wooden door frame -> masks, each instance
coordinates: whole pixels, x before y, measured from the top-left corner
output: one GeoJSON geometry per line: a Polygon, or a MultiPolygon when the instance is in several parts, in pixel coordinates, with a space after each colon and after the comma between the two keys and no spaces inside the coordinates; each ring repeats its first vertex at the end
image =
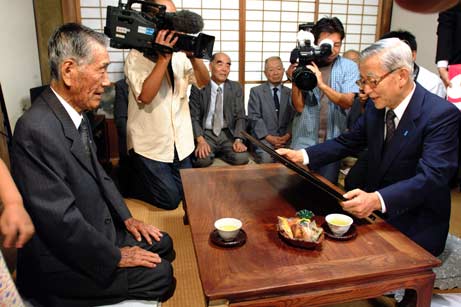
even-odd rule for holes
{"type": "Polygon", "coordinates": [[[72,22],[80,23],[81,19],[80,8],[80,0],[34,0],[33,2],[35,21],[38,50],[42,84],[43,85],[50,83],[50,73],[48,61],[48,40],[55,28],[63,23],[72,22]]]}

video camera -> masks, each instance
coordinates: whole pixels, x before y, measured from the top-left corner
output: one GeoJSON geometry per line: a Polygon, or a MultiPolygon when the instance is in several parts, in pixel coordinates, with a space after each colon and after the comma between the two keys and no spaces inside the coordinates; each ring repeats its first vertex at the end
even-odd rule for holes
{"type": "Polygon", "coordinates": [[[203,21],[200,15],[190,11],[185,10],[174,13],[166,13],[166,6],[146,1],[138,0],[128,0],[126,6],[119,0],[118,7],[110,6],[107,7],[106,25],[103,32],[110,38],[110,46],[119,49],[135,49],[152,55],[156,51],[162,53],[170,53],[180,51],[188,51],[193,52],[193,56],[198,58],[211,59],[215,37],[200,32],[197,36],[193,36],[184,34],[174,34],[179,37],[177,42],[172,49],[155,43],[155,38],[159,30],[174,30],[178,32],[193,34],[198,33],[203,29],[203,21]],[[150,12],[140,12],[131,8],[133,3],[138,3],[148,8],[150,12]]]}
{"type": "Polygon", "coordinates": [[[298,88],[308,91],[313,90],[317,85],[317,79],[315,73],[305,66],[314,62],[318,65],[321,63],[332,53],[333,43],[330,39],[325,39],[320,42],[319,46],[314,45],[314,36],[311,32],[314,25],[313,21],[308,23],[299,25],[299,31],[297,35],[297,48],[293,49],[290,56],[290,62],[293,64],[299,61],[299,63],[292,75],[292,79],[298,88]]]}

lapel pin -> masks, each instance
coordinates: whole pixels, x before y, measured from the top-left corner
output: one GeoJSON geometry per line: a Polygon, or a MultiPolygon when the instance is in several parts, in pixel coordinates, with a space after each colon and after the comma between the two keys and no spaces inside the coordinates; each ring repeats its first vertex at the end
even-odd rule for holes
{"type": "Polygon", "coordinates": [[[405,136],[409,135],[408,134],[408,130],[405,130],[403,134],[405,136]]]}

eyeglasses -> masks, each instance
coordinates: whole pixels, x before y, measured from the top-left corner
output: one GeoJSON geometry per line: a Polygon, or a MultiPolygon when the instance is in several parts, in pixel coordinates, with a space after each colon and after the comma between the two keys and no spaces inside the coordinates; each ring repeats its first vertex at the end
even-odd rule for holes
{"type": "Polygon", "coordinates": [[[388,76],[394,72],[398,70],[403,67],[398,67],[386,73],[382,76],[377,78],[378,79],[360,79],[356,81],[356,84],[361,88],[362,88],[366,85],[367,85],[371,88],[374,89],[388,76]]]}

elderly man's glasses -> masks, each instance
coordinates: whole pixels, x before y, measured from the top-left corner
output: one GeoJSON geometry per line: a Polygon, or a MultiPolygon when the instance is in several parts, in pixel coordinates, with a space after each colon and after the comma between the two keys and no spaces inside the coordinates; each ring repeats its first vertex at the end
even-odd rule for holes
{"type": "Polygon", "coordinates": [[[367,85],[371,88],[374,89],[387,77],[394,72],[400,69],[402,67],[398,67],[386,73],[382,76],[377,78],[378,79],[360,79],[356,81],[356,84],[361,88],[362,88],[366,85],[367,85]]]}

